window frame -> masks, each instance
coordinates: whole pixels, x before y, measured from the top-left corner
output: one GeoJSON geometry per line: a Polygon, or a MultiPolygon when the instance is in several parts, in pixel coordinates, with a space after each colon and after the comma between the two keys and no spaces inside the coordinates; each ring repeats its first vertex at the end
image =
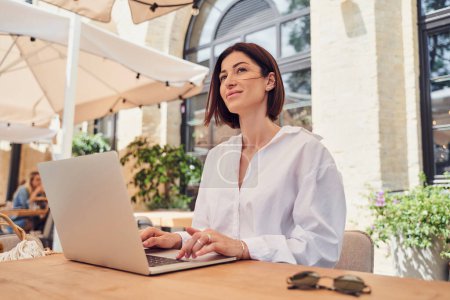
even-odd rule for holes
{"type": "Polygon", "coordinates": [[[420,98],[421,120],[423,170],[429,184],[446,184],[450,183],[450,179],[445,179],[444,175],[435,175],[436,168],[435,164],[433,135],[432,114],[430,75],[428,44],[428,37],[446,31],[450,31],[450,7],[444,8],[427,14],[423,14],[422,7],[422,0],[417,0],[418,16],[420,71],[420,98]]]}

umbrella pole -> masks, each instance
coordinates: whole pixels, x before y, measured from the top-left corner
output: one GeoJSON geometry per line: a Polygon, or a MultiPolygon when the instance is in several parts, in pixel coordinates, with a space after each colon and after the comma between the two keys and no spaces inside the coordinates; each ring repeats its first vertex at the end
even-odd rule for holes
{"type": "Polygon", "coordinates": [[[70,158],[72,153],[72,143],[74,123],[75,102],[78,71],[78,64],[80,41],[81,23],[79,15],[72,14],[70,25],[67,56],[65,92],[62,132],[63,136],[62,153],[62,158],[70,158]]]}
{"type": "MultiPolygon", "coordinates": [[[[60,159],[70,158],[72,154],[72,144],[74,124],[75,102],[77,81],[78,69],[78,64],[80,41],[81,25],[80,16],[73,14],[71,15],[68,43],[65,88],[65,94],[63,115],[62,134],[63,138],[62,145],[62,151],[60,159]]],[[[53,250],[60,252],[62,249],[55,225],[53,244],[53,250]]]]}

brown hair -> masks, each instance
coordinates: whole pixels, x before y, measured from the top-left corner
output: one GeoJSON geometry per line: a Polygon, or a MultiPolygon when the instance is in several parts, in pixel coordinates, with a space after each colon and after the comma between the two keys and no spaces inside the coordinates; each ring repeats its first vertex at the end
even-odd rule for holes
{"type": "Polygon", "coordinates": [[[216,125],[220,125],[224,123],[228,125],[232,128],[240,128],[239,119],[238,115],[230,112],[220,94],[220,84],[219,75],[221,71],[221,65],[224,59],[233,52],[242,52],[254,61],[261,69],[261,75],[265,77],[272,71],[275,75],[275,87],[268,92],[267,111],[267,115],[273,122],[277,119],[282,110],[285,96],[284,88],[279,69],[275,60],[269,52],[257,44],[251,43],[236,43],[222,52],[218,58],[213,71],[206,109],[204,125],[208,126],[214,116],[216,125]]]}
{"type": "Polygon", "coordinates": [[[26,183],[26,187],[29,193],[33,192],[32,184],[32,180],[33,181],[35,177],[39,175],[39,172],[37,171],[32,171],[29,175],[28,181],[26,183]]]}

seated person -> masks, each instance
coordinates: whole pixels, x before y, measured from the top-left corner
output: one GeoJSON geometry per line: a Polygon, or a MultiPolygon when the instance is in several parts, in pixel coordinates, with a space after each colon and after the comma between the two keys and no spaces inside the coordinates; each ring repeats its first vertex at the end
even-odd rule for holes
{"type": "Polygon", "coordinates": [[[210,252],[238,258],[326,267],[333,267],[339,259],[344,231],[346,211],[346,204],[341,176],[332,157],[317,136],[302,128],[290,126],[279,127],[277,123],[284,101],[284,89],[281,74],[275,60],[270,53],[256,44],[248,43],[238,43],[228,48],[219,56],[213,72],[205,117],[205,126],[213,121],[241,130],[241,135],[235,136],[210,150],[206,159],[194,213],[193,228],[188,228],[187,232],[169,233],[150,227],[140,232],[144,247],[181,248],[178,257],[195,258],[210,252]]]}
{"type": "MultiPolygon", "coordinates": [[[[25,209],[36,208],[41,209],[46,208],[47,202],[39,173],[36,171],[32,171],[29,176],[29,180],[24,184],[19,187],[14,195],[13,200],[13,209],[25,209]]],[[[26,231],[38,229],[45,222],[45,218],[43,219],[38,216],[36,217],[13,217],[12,219],[17,225],[21,227],[26,231]]]]}

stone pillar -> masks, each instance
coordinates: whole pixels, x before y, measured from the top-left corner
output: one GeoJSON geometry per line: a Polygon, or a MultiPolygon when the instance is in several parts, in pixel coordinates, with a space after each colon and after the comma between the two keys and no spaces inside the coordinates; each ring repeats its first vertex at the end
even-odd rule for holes
{"type": "MultiPolygon", "coordinates": [[[[155,19],[148,22],[148,28],[146,41],[148,45],[166,53],[182,58],[183,54],[185,36],[191,15],[191,6],[186,7],[178,10],[161,17],[155,19]]],[[[144,128],[148,128],[147,133],[155,135],[154,132],[160,132],[159,136],[161,144],[180,145],[180,132],[181,118],[180,107],[181,101],[176,100],[162,104],[158,121],[165,121],[164,124],[159,124],[159,126],[163,125],[163,128],[160,127],[156,128],[156,122],[150,121],[153,125],[152,134],[149,129],[152,125],[144,123],[144,128]],[[161,129],[165,130],[166,134],[160,133],[161,129]]],[[[151,113],[152,118],[156,116],[154,113],[151,113]]],[[[146,119],[144,113],[144,122],[146,119]]]]}
{"type": "Polygon", "coordinates": [[[418,93],[417,20],[415,4],[413,0],[392,1],[386,0],[347,0],[335,1],[320,0],[311,2],[312,97],[313,130],[324,137],[324,144],[330,149],[343,175],[347,198],[348,210],[348,225],[363,228],[368,225],[365,217],[357,208],[368,204],[363,194],[368,192],[367,184],[376,189],[402,190],[418,182],[414,179],[420,170],[419,99],[418,93]]]}
{"type": "Polygon", "coordinates": [[[379,115],[380,111],[377,79],[378,75],[376,45],[375,13],[373,1],[362,0],[332,1],[320,0],[311,2],[312,104],[313,131],[324,137],[324,143],[332,153],[343,176],[347,200],[348,214],[347,220],[353,223],[358,222],[355,218],[358,214],[357,206],[362,204],[361,193],[366,191],[365,185],[369,184],[377,188],[381,187],[381,167],[379,115]]]}
{"type": "Polygon", "coordinates": [[[405,88],[406,110],[407,149],[408,171],[408,175],[409,189],[419,184],[418,174],[423,171],[421,133],[420,102],[420,91],[419,44],[417,0],[402,0],[402,15],[404,67],[405,88]]]}

